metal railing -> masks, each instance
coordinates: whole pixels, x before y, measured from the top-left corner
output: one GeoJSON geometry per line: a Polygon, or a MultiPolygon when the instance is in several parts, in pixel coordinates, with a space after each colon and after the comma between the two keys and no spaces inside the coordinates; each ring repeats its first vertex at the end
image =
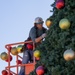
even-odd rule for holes
{"type": "MultiPolygon", "coordinates": [[[[16,65],[12,65],[11,67],[10,60],[10,52],[11,54],[10,50],[12,46],[24,44],[29,43],[33,43],[33,51],[35,48],[35,44],[31,41],[27,41],[25,42],[21,42],[9,44],[5,45],[5,47],[8,51],[8,58],[9,56],[8,61],[8,66],[4,68],[7,70],[8,70],[8,75],[10,75],[10,73],[11,73],[15,75],[19,75],[18,74],[19,69],[18,68],[22,66],[28,66],[32,65],[35,66],[35,62],[36,64],[34,56],[33,58],[33,63],[24,64],[20,64],[16,63],[16,65]],[[13,68],[16,67],[16,73],[10,70],[12,68],[13,68]]],[[[22,60],[22,58],[18,53],[16,56],[16,60],[18,63],[18,59],[21,58],[22,60]]],[[[34,68],[33,67],[33,69],[34,69],[34,68]]]]}

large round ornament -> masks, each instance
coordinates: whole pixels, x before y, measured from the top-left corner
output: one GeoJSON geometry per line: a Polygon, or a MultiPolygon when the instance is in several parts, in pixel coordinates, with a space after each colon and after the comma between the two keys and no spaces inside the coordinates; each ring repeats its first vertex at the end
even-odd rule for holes
{"type": "MultiPolygon", "coordinates": [[[[8,62],[9,61],[9,57],[4,61],[8,62]]],[[[10,61],[12,61],[12,59],[13,59],[11,55],[10,56],[10,61]]]]}
{"type": "Polygon", "coordinates": [[[64,1],[65,0],[57,0],[56,4],[56,8],[59,9],[63,8],[65,4],[64,1]]]}
{"type": "Polygon", "coordinates": [[[17,55],[18,53],[18,52],[16,47],[12,47],[11,52],[12,55],[17,55]]]}
{"type": "Polygon", "coordinates": [[[44,67],[42,66],[38,66],[36,70],[37,75],[44,75],[45,71],[44,72],[44,67]]]}
{"type": "Polygon", "coordinates": [[[48,28],[52,25],[52,21],[48,20],[47,19],[45,23],[48,28]]]}
{"type": "Polygon", "coordinates": [[[59,27],[62,29],[68,29],[70,26],[70,21],[68,19],[64,18],[65,19],[61,19],[59,23],[59,27]]]}
{"type": "Polygon", "coordinates": [[[3,60],[7,60],[8,58],[8,54],[6,52],[2,52],[1,55],[1,59],[3,60]]]}
{"type": "Polygon", "coordinates": [[[2,70],[2,75],[8,75],[8,72],[6,70],[2,70]]]}
{"type": "Polygon", "coordinates": [[[23,45],[18,45],[17,48],[18,53],[22,53],[23,52],[22,49],[23,45]]]}
{"type": "Polygon", "coordinates": [[[23,61],[19,60],[17,61],[16,62],[16,63],[21,64],[23,63],[21,62],[23,61]]]}
{"type": "Polygon", "coordinates": [[[29,50],[33,50],[33,45],[31,44],[27,44],[28,51],[29,50]]]}
{"type": "Polygon", "coordinates": [[[72,60],[73,58],[74,60],[75,52],[71,49],[67,50],[66,50],[63,55],[65,60],[68,61],[72,60]]]}
{"type": "Polygon", "coordinates": [[[35,58],[40,57],[40,52],[41,51],[37,50],[35,51],[34,52],[34,57],[37,57],[35,58]]]}

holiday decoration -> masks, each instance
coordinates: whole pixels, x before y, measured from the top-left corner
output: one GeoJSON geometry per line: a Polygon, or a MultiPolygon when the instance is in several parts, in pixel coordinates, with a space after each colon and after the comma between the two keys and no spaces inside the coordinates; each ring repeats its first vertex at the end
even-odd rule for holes
{"type": "Polygon", "coordinates": [[[17,55],[18,53],[16,46],[15,48],[14,46],[11,50],[11,54],[13,55],[17,55]]]}
{"type": "Polygon", "coordinates": [[[40,57],[36,57],[35,59],[36,61],[40,60],[40,57]]]}
{"type": "Polygon", "coordinates": [[[34,52],[34,57],[37,57],[35,58],[40,57],[40,52],[41,51],[37,50],[35,51],[34,52]]]}
{"type": "Polygon", "coordinates": [[[70,23],[69,20],[64,18],[65,19],[61,19],[59,23],[59,27],[62,29],[68,29],[70,27],[70,23]]]}
{"type": "Polygon", "coordinates": [[[43,75],[45,73],[44,68],[43,66],[38,66],[40,67],[37,67],[36,71],[37,75],[43,75]]]}
{"type": "Polygon", "coordinates": [[[57,0],[56,3],[56,8],[59,9],[63,8],[65,4],[64,1],[65,0],[57,0]]]}
{"type": "Polygon", "coordinates": [[[8,75],[8,72],[6,70],[2,70],[2,75],[8,75]]]}
{"type": "Polygon", "coordinates": [[[45,21],[47,27],[49,28],[51,26],[52,22],[53,21],[47,20],[46,19],[46,23],[45,21]]]}
{"type": "Polygon", "coordinates": [[[18,53],[22,53],[22,50],[21,50],[23,46],[24,45],[18,45],[17,48],[18,53]]]}
{"type": "Polygon", "coordinates": [[[17,61],[16,62],[16,63],[21,64],[23,63],[21,62],[23,61],[19,60],[17,61]]]}
{"type": "MultiPolygon", "coordinates": [[[[10,54],[10,61],[12,61],[12,56],[10,54]]],[[[9,57],[4,61],[8,62],[9,58],[9,57]]]]}
{"type": "Polygon", "coordinates": [[[31,44],[27,44],[27,48],[30,50],[33,50],[33,45],[31,44]]]}
{"type": "Polygon", "coordinates": [[[65,60],[68,61],[74,59],[75,55],[74,51],[71,49],[67,50],[63,53],[65,54],[63,55],[65,60]]]}
{"type": "Polygon", "coordinates": [[[7,60],[8,58],[8,54],[6,52],[2,52],[1,55],[1,59],[3,60],[7,60]]]}

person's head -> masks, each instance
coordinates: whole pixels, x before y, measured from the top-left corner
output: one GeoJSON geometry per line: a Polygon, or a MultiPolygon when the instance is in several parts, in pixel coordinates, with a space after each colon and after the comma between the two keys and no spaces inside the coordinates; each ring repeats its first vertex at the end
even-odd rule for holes
{"type": "Polygon", "coordinates": [[[42,29],[43,28],[43,24],[44,22],[42,18],[40,17],[36,17],[35,20],[34,24],[38,29],[42,29]]]}

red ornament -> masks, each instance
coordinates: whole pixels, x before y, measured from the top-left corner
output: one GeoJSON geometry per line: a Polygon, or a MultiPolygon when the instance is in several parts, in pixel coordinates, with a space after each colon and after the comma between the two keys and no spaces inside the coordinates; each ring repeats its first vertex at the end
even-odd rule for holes
{"type": "Polygon", "coordinates": [[[65,0],[57,0],[56,4],[56,8],[59,9],[63,8],[65,4],[64,1],[65,0]]]}
{"type": "Polygon", "coordinates": [[[43,75],[45,73],[44,68],[43,66],[39,66],[36,70],[37,75],[43,75]]]}
{"type": "Polygon", "coordinates": [[[36,61],[40,60],[40,57],[36,57],[36,59],[35,57],[36,61]]]}
{"type": "Polygon", "coordinates": [[[2,70],[2,75],[7,75],[9,73],[5,70],[2,70]]]}
{"type": "Polygon", "coordinates": [[[27,44],[27,48],[30,50],[33,50],[33,45],[31,44],[27,44]]]}
{"type": "Polygon", "coordinates": [[[17,61],[16,62],[16,63],[21,64],[23,63],[21,62],[23,61],[19,60],[17,61]]]}
{"type": "MultiPolygon", "coordinates": [[[[10,54],[10,61],[12,61],[12,56],[10,54]]],[[[9,58],[9,56],[7,60],[4,61],[8,62],[9,58]]]]}

